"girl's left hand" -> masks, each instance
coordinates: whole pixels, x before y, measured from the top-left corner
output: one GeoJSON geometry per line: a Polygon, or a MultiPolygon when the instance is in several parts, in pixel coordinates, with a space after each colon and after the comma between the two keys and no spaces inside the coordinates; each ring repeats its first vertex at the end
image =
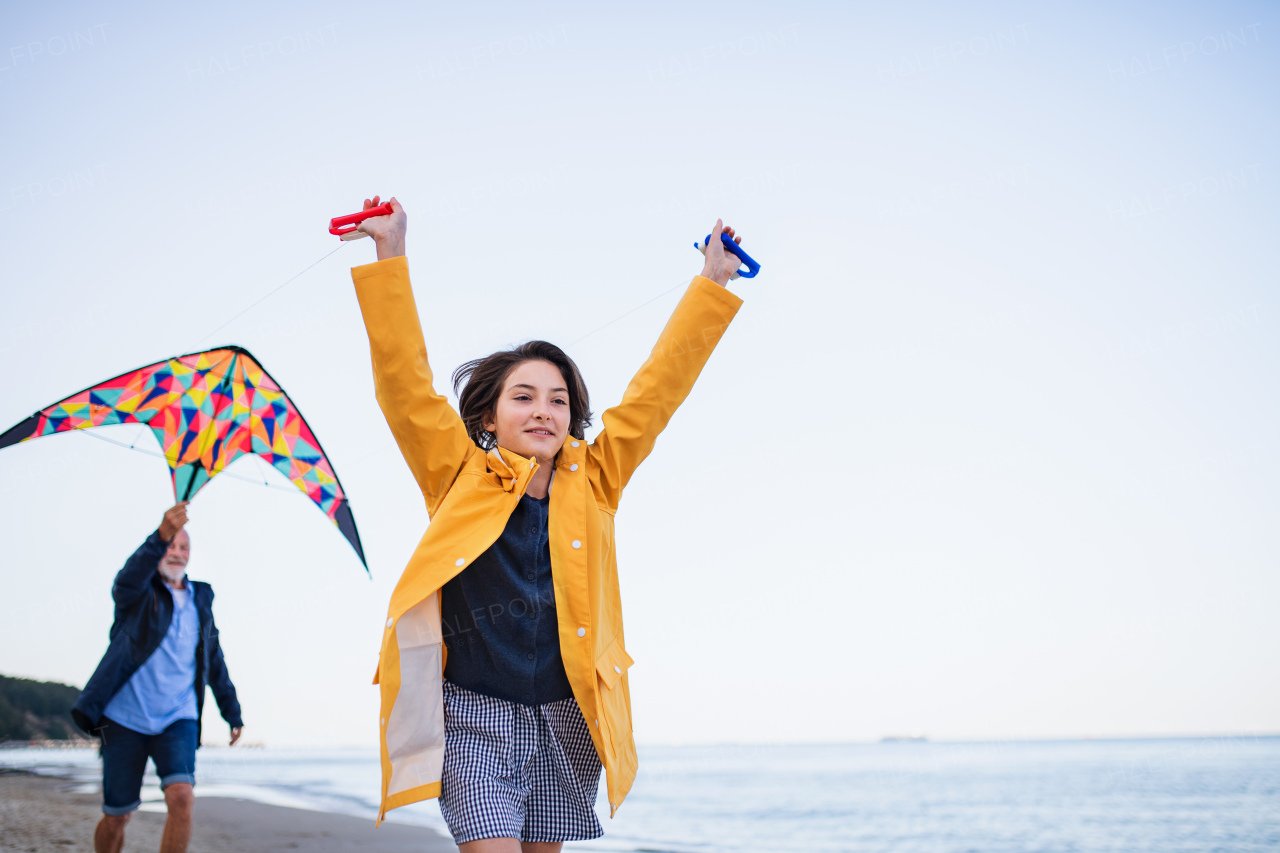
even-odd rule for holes
{"type": "Polygon", "coordinates": [[[722,243],[721,234],[726,234],[740,245],[742,237],[735,237],[734,228],[723,226],[722,221],[718,218],[715,227],[710,236],[709,244],[706,248],[704,268],[701,275],[725,286],[734,272],[738,271],[741,266],[740,258],[730,252],[726,252],[722,243]]]}

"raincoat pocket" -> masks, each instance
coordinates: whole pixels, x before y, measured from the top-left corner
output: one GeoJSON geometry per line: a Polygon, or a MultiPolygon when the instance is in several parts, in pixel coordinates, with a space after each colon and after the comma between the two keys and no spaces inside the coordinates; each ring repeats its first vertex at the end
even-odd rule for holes
{"type": "Polygon", "coordinates": [[[607,753],[612,756],[617,754],[617,749],[628,741],[632,730],[630,714],[629,693],[624,676],[627,670],[634,662],[625,650],[620,641],[615,638],[596,662],[598,704],[600,719],[600,728],[607,753]]]}

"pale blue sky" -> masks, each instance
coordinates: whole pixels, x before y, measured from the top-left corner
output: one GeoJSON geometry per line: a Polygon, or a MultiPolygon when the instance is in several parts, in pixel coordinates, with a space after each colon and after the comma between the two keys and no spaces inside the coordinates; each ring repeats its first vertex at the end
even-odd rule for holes
{"type": "MultiPolygon", "coordinates": [[[[1276,148],[1277,20],[1264,3],[1154,5],[896,4],[582,5],[303,3],[201,10],[98,4],[12,7],[0,27],[0,240],[5,308],[0,314],[0,429],[83,386],[169,355],[223,342],[247,346],[288,390],[324,444],[350,496],[373,572],[371,583],[340,536],[302,496],[220,477],[193,503],[191,576],[214,582],[224,647],[245,708],[246,737],[272,744],[372,744],[377,733],[373,671],[388,594],[426,523],[425,509],[373,399],[367,345],[347,270],[374,258],[368,240],[349,245],[210,338],[219,326],[334,247],[325,223],[374,193],[398,195],[410,215],[408,254],[435,370],[535,336],[565,344],[584,371],[597,413],[618,400],[679,296],[676,290],[578,343],[591,330],[697,274],[702,260],[690,245],[723,216],[763,267],[758,279],[732,283],[746,301],[694,391],[627,492],[617,525],[637,738],[643,742],[864,740],[901,732],[955,738],[1276,731],[1280,724],[1277,540],[1276,148]]],[[[107,644],[110,578],[172,500],[161,461],[72,434],[0,451],[0,517],[4,520],[0,672],[83,684],[107,644]]]]}

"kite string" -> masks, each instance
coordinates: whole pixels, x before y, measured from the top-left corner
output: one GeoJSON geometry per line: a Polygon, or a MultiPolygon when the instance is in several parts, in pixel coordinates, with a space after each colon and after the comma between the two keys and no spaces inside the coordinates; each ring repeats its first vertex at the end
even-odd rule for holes
{"type": "Polygon", "coordinates": [[[342,241],[340,245],[300,271],[216,328],[197,341],[197,347],[218,332],[222,330],[298,278],[346,246],[349,241],[342,241]]]}
{"type": "MultiPolygon", "coordinates": [[[[148,455],[167,459],[165,454],[138,447],[100,435],[87,429],[80,428],[71,431],[102,441],[110,443],[123,448],[148,455]]],[[[306,493],[295,487],[291,488],[272,484],[264,480],[260,482],[256,479],[239,475],[224,469],[218,474],[228,477],[278,490],[291,492],[306,497],[306,493]]],[[[253,458],[258,458],[255,453],[253,458]]]]}
{"type": "MultiPolygon", "coordinates": [[[[340,245],[276,287],[201,338],[196,343],[197,347],[269,298],[295,280],[346,246],[349,241],[342,241],[340,245]]],[[[683,285],[684,281],[617,316],[570,343],[569,347],[577,344],[672,292],[683,285]]]]}
{"type": "Polygon", "coordinates": [[[641,304],[623,313],[572,342],[568,346],[572,347],[589,337],[606,328],[616,322],[648,305],[684,285],[684,281],[663,292],[641,304]]]}
{"type": "MultiPolygon", "coordinates": [[[[346,241],[284,282],[202,338],[197,345],[232,323],[241,316],[338,251],[346,245],[346,241]]],[[[569,346],[574,346],[619,321],[674,291],[685,284],[681,282],[632,308],[620,314],[570,343],[569,346]]],[[[140,453],[167,459],[165,454],[136,447],[138,441],[146,431],[147,427],[144,424],[129,445],[87,430],[77,429],[75,432],[140,453]]],[[[260,484],[256,479],[242,476],[223,469],[220,473],[224,476],[282,491],[306,495],[301,490],[272,484],[264,478],[260,484]]],[[[379,450],[367,455],[356,461],[357,464],[383,451],[379,450]]]]}

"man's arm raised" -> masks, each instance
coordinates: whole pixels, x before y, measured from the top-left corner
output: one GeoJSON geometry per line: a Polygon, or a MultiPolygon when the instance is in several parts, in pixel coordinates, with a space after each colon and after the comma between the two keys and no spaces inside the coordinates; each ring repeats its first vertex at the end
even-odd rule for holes
{"type": "Polygon", "coordinates": [[[183,501],[166,510],[160,525],[129,558],[115,578],[112,589],[113,602],[120,608],[127,608],[146,594],[151,577],[156,571],[168,548],[169,543],[187,523],[187,502],[183,501]]]}

